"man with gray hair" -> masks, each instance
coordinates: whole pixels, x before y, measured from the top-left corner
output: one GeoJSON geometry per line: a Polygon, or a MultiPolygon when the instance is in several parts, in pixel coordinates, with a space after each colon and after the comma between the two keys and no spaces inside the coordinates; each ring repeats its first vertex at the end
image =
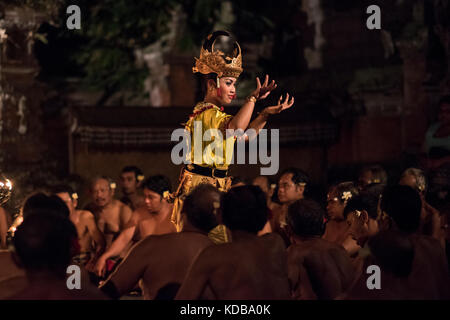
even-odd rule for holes
{"type": "Polygon", "coordinates": [[[424,172],[420,169],[416,168],[407,168],[403,173],[400,179],[399,184],[409,186],[416,190],[420,195],[422,202],[422,208],[420,226],[420,233],[426,235],[431,236],[436,239],[440,241],[442,246],[445,247],[445,230],[442,226],[440,213],[426,202],[425,197],[427,188],[426,179],[424,172]]]}

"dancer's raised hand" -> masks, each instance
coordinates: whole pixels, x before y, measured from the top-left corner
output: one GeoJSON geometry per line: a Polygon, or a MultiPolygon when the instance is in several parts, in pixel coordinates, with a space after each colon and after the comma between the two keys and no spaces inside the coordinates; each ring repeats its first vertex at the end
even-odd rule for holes
{"type": "Polygon", "coordinates": [[[261,83],[259,77],[256,78],[257,86],[255,90],[251,95],[255,97],[257,100],[261,100],[266,98],[270,93],[272,91],[277,87],[277,85],[273,79],[269,85],[269,75],[267,75],[266,74],[264,83],[261,86],[261,83]]]}

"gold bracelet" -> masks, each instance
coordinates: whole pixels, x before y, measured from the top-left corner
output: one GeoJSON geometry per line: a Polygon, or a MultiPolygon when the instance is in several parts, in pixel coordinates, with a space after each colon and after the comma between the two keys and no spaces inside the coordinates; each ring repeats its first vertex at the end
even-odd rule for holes
{"type": "Polygon", "coordinates": [[[249,102],[251,102],[256,103],[257,99],[255,96],[251,95],[249,96],[245,99],[249,102]]]}

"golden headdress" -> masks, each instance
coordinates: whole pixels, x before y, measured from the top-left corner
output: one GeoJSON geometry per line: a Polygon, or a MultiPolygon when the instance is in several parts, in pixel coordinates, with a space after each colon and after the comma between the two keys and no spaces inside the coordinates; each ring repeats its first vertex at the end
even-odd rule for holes
{"type": "Polygon", "coordinates": [[[198,72],[204,74],[215,73],[219,77],[233,77],[238,78],[242,71],[242,60],[241,49],[236,40],[234,43],[233,53],[231,57],[226,55],[221,50],[215,50],[214,47],[217,37],[222,36],[227,36],[231,38],[231,35],[225,31],[215,31],[207,37],[201,49],[199,58],[195,58],[196,62],[193,68],[194,73],[198,72]]]}

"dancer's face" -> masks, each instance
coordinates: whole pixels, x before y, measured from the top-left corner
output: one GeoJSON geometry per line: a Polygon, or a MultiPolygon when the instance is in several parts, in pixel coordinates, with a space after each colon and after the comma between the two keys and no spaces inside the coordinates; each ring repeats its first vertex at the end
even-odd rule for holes
{"type": "Polygon", "coordinates": [[[235,99],[236,95],[236,89],[235,87],[237,78],[232,77],[223,77],[218,80],[220,87],[218,91],[216,81],[212,80],[209,80],[208,85],[208,91],[207,95],[211,96],[216,100],[218,105],[228,105],[235,99]]]}

